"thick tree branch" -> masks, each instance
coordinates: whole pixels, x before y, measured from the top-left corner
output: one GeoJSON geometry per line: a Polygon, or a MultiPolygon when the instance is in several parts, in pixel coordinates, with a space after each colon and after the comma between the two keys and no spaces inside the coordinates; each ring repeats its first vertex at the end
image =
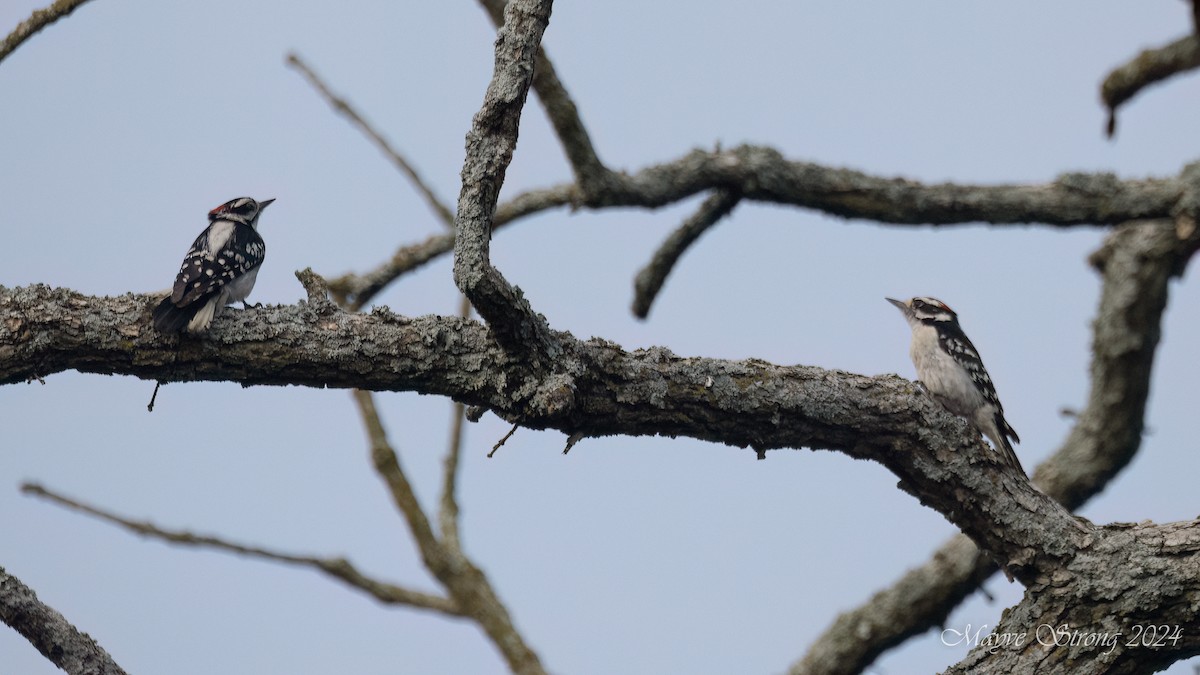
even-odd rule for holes
{"type": "MultiPolygon", "coordinates": [[[[602,195],[585,202],[589,208],[661,208],[706,191],[727,190],[741,194],[743,199],[795,206],[851,219],[873,220],[884,225],[944,226],[983,223],[994,225],[1108,226],[1132,220],[1172,217],[1186,188],[1182,178],[1121,180],[1110,174],[1065,174],[1050,183],[990,186],[922,183],[901,178],[888,178],[806,162],[786,160],[774,149],[758,146],[743,146],[728,150],[696,151],[671,162],[645,168],[634,174],[613,174],[602,195]]],[[[404,274],[454,249],[454,235],[436,235],[422,242],[403,246],[389,260],[364,275],[347,275],[331,281],[331,288],[349,298],[371,295],[404,274]]],[[[573,182],[523,193],[497,207],[492,230],[541,211],[577,204],[584,195],[573,182]]]]}
{"type": "Polygon", "coordinates": [[[382,603],[430,610],[451,616],[462,616],[462,612],[453,600],[405,588],[366,576],[344,558],[322,558],[282,553],[258,547],[234,543],[219,537],[195,534],[185,531],[164,529],[147,521],[136,521],[59,494],[36,484],[25,483],[21,487],[22,492],[47,500],[69,509],[77,511],[145,537],[187,547],[207,548],[269,561],[315,569],[373,597],[382,603]]]}
{"type": "Polygon", "coordinates": [[[1200,67],[1200,36],[1194,33],[1183,37],[1163,47],[1143,51],[1131,61],[1113,70],[1105,79],[1101,87],[1101,98],[1108,110],[1107,135],[1111,137],[1115,134],[1117,108],[1138,94],[1142,89],[1168,78],[1200,67]]]}
{"type": "Polygon", "coordinates": [[[1180,660],[1200,654],[1200,521],[1160,524],[1149,523],[1112,525],[1103,529],[1092,543],[1053,574],[1040,577],[1030,586],[1021,602],[1004,613],[993,634],[1013,636],[998,646],[984,641],[946,673],[968,675],[1007,675],[1013,673],[1037,673],[1041,675],[1073,675],[1077,673],[1155,673],[1180,660]]]}
{"type": "Polygon", "coordinates": [[[646,318],[652,305],[668,276],[683,253],[705,232],[722,218],[730,213],[740,200],[740,194],[719,188],[704,201],[696,212],[684,221],[680,227],[669,236],[655,253],[651,260],[637,275],[634,282],[635,292],[632,311],[639,318],[646,318]]]}
{"type": "Polygon", "coordinates": [[[24,585],[21,581],[0,566],[0,620],[23,636],[50,662],[71,675],[125,675],[125,671],[113,661],[112,657],[88,635],[75,628],[63,615],[40,601],[33,590],[24,585]]]}
{"type": "Polygon", "coordinates": [[[622,179],[600,203],[589,203],[588,207],[633,206],[656,208],[719,186],[735,190],[750,200],[798,206],[837,216],[900,225],[954,225],[980,222],[994,224],[1043,224],[1055,226],[1108,225],[1140,218],[1167,216],[1182,190],[1179,181],[1171,179],[1121,181],[1111,174],[1065,174],[1047,184],[979,186],[946,183],[929,185],[901,178],[882,178],[858,171],[784,159],[775,149],[757,146],[742,146],[728,150],[694,151],[678,160],[644,169],[622,179]]]}
{"type": "Polygon", "coordinates": [[[29,19],[22,22],[7,36],[0,43],[0,62],[10,55],[14,50],[42,29],[67,16],[88,0],[56,0],[44,9],[34,11],[29,19]]]}
{"type": "Polygon", "coordinates": [[[515,0],[507,6],[504,25],[499,31],[495,47],[495,68],[482,107],[474,117],[468,133],[456,224],[454,276],[456,284],[495,333],[498,342],[509,352],[527,359],[535,368],[546,369],[559,358],[561,347],[543,317],[535,313],[521,292],[511,285],[490,262],[490,242],[493,216],[506,170],[516,146],[520,118],[532,78],[536,53],[550,16],[552,0],[515,0]]]}
{"type": "Polygon", "coordinates": [[[37,286],[12,290],[0,288],[0,382],[18,382],[68,369],[134,375],[156,381],[224,380],[249,384],[279,384],[411,391],[448,396],[467,404],[484,406],[514,424],[594,437],[617,434],[684,436],[762,450],[786,447],[824,448],[878,461],[902,478],[902,485],[980,542],[1021,578],[1071,556],[1080,534],[1072,517],[1021,478],[993,463],[984,444],[963,421],[947,414],[905,380],[894,377],[867,377],[809,367],[781,367],[761,362],[677,357],[662,348],[629,352],[603,340],[580,341],[563,332],[554,334],[579,370],[570,380],[533,374],[499,347],[485,327],[473,321],[443,317],[401,318],[379,310],[367,315],[342,312],[331,305],[307,305],[235,312],[220,318],[204,339],[162,338],[148,326],[149,297],[96,298],[37,286]],[[948,482],[963,489],[946,491],[948,482]]]}
{"type": "MultiPolygon", "coordinates": [[[[1148,391],[1170,277],[1179,273],[1197,245],[1194,236],[1181,238],[1169,221],[1130,224],[1113,232],[1091,259],[1102,275],[1102,293],[1093,330],[1091,386],[1088,402],[1062,447],[1034,471],[1034,483],[1071,510],[1077,509],[1098,493],[1129,463],[1140,445],[1148,391]]],[[[957,535],[940,547],[928,562],[904,574],[901,579],[860,606],[839,616],[803,657],[789,668],[790,675],[847,675],[861,672],[883,652],[944,622],[947,615],[995,571],[994,563],[963,535],[957,535]]]]}
{"type": "MultiPolygon", "coordinates": [[[[560,80],[543,46],[538,46],[532,85],[563,147],[575,175],[576,183],[584,193],[596,193],[602,191],[612,174],[600,161],[574,103],[560,80]]],[[[498,29],[504,22],[505,0],[479,0],[498,29]]]]}

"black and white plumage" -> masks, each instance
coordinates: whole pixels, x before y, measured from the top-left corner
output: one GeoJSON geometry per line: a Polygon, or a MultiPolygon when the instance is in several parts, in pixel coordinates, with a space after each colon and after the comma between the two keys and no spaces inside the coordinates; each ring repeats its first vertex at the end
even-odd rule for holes
{"type": "Polygon", "coordinates": [[[153,324],[161,333],[197,333],[206,330],[222,308],[235,302],[243,303],[253,289],[258,271],[265,257],[265,243],[257,231],[258,219],[262,212],[274,199],[258,202],[246,196],[228,201],[208,213],[210,224],[196,239],[184,259],[175,281],[171,295],[163,300],[153,311],[153,324]]]}
{"type": "Polygon", "coordinates": [[[1018,435],[1007,422],[993,383],[976,349],[959,324],[956,313],[941,301],[928,297],[916,297],[906,302],[886,298],[903,313],[912,330],[911,356],[919,379],[929,393],[951,412],[967,419],[990,440],[1004,461],[1023,473],[1023,469],[1009,440],[1020,443],[1018,435]]]}

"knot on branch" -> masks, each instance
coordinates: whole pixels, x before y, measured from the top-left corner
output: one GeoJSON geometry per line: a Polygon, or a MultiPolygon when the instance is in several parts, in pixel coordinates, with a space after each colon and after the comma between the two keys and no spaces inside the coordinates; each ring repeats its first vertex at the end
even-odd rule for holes
{"type": "Polygon", "coordinates": [[[554,373],[542,379],[539,383],[529,402],[531,411],[538,416],[553,419],[561,418],[569,414],[574,408],[576,404],[576,385],[574,377],[565,373],[554,373]]]}
{"type": "Polygon", "coordinates": [[[321,310],[336,306],[330,298],[330,290],[328,282],[310,267],[297,271],[295,275],[304,288],[307,294],[307,301],[314,309],[321,310]]]}

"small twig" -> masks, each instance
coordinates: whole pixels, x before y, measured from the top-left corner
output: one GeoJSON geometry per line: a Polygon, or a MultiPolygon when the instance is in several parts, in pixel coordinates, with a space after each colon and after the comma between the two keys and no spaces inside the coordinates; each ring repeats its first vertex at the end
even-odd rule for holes
{"type": "Polygon", "coordinates": [[[568,454],[571,449],[585,436],[583,432],[575,432],[569,436],[565,446],[562,452],[564,455],[568,454]]]}
{"type": "Polygon", "coordinates": [[[365,576],[343,558],[322,558],[282,553],[258,547],[234,543],[219,537],[161,528],[147,521],[135,521],[61,495],[36,484],[27,483],[20,486],[23,493],[43,498],[64,507],[75,510],[143,536],[179,545],[213,549],[281,563],[314,568],[369,594],[382,602],[432,610],[454,616],[461,616],[462,612],[453,600],[378,581],[365,576]]]}
{"type": "Polygon", "coordinates": [[[1163,47],[1143,51],[1129,62],[1113,70],[1105,79],[1101,88],[1101,97],[1109,112],[1106,130],[1109,137],[1115,134],[1116,109],[1148,86],[1165,79],[1200,67],[1200,37],[1194,32],[1163,47]]]}
{"type": "Polygon", "coordinates": [[[427,204],[439,219],[447,228],[452,230],[454,226],[454,214],[421,177],[409,161],[397,150],[344,99],[334,94],[328,87],[294,51],[286,56],[286,63],[298,71],[321,96],[339,113],[349,120],[376,145],[409,180],[424,198],[427,204]]]}
{"type": "Polygon", "coordinates": [[[44,9],[34,11],[29,18],[19,24],[0,44],[0,61],[2,61],[24,42],[42,29],[67,16],[88,0],[55,0],[52,4],[44,9]]]}
{"type": "Polygon", "coordinates": [[[487,457],[490,458],[494,455],[499,448],[503,446],[506,442],[516,431],[520,425],[514,424],[512,428],[493,446],[492,450],[488,453],[487,457]]]}
{"type": "Polygon", "coordinates": [[[156,381],[156,384],[150,400],[147,406],[148,412],[153,412],[154,407],[157,395],[162,383],[161,381],[156,381]]]}
{"type": "Polygon", "coordinates": [[[707,230],[732,211],[741,198],[739,193],[725,189],[716,189],[701,205],[696,212],[684,221],[663,243],[646,266],[635,277],[635,295],[632,309],[636,317],[645,319],[664,282],[683,253],[707,230]]]}

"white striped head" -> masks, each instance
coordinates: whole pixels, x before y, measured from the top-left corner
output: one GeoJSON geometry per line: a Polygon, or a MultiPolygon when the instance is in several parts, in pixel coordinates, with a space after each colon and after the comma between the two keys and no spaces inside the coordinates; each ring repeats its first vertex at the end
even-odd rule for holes
{"type": "Polygon", "coordinates": [[[264,209],[273,202],[274,198],[259,202],[249,197],[239,197],[226,202],[210,211],[207,217],[211,223],[220,220],[238,222],[256,229],[259,216],[264,209]]]}
{"type": "Polygon", "coordinates": [[[932,325],[942,323],[957,324],[957,314],[941,301],[931,297],[915,297],[907,301],[901,301],[890,298],[884,298],[889,302],[896,306],[904,315],[907,321],[914,327],[918,324],[932,325]]]}

